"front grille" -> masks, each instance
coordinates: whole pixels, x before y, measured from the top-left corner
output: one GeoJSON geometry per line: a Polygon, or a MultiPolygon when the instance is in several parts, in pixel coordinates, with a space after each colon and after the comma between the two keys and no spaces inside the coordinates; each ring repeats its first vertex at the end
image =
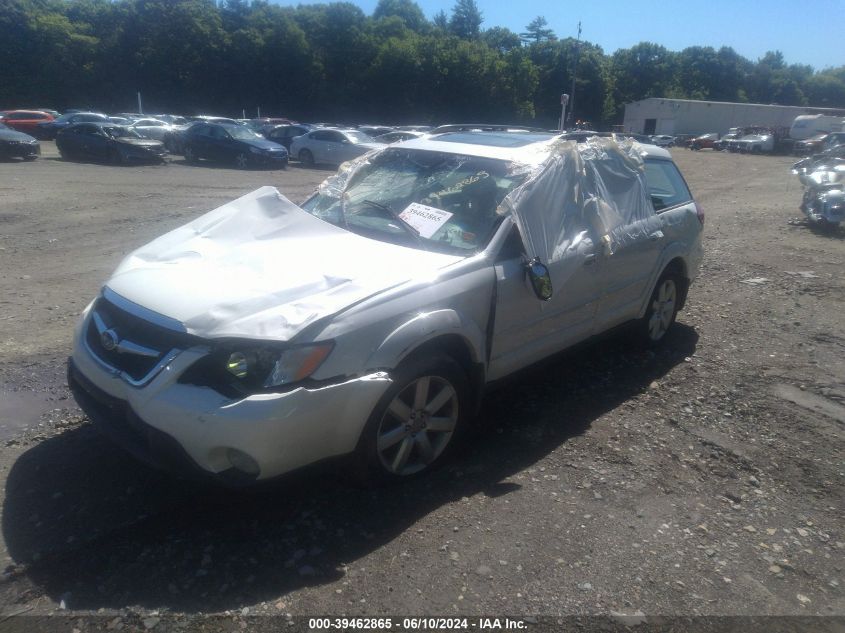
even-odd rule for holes
{"type": "Polygon", "coordinates": [[[169,352],[175,349],[185,349],[190,346],[194,337],[187,334],[174,331],[162,326],[152,323],[117,306],[103,297],[99,297],[94,304],[86,333],[86,340],[91,351],[106,364],[126,374],[134,380],[139,381],[146,377],[169,352]],[[156,351],[155,357],[122,351],[117,348],[109,350],[103,346],[103,341],[94,316],[95,314],[116,336],[119,341],[124,341],[156,351]]]}

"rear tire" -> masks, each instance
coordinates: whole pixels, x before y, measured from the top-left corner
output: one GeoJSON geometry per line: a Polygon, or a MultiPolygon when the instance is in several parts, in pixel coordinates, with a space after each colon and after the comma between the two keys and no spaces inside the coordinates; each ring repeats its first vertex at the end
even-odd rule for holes
{"type": "Polygon", "coordinates": [[[664,272],[659,279],[652,293],[644,317],[637,322],[638,337],[644,345],[651,347],[661,344],[675,321],[682,289],[682,280],[679,274],[672,270],[664,272]]]}
{"type": "Polygon", "coordinates": [[[192,146],[186,145],[183,151],[185,160],[190,163],[195,164],[199,161],[192,146]]]}
{"type": "Polygon", "coordinates": [[[390,483],[426,474],[445,460],[458,444],[468,424],[472,399],[469,379],[460,364],[445,353],[437,352],[429,355],[413,357],[405,361],[391,374],[392,384],[376,405],[361,435],[356,455],[357,474],[363,483],[370,485],[390,483]]]}
{"type": "Polygon", "coordinates": [[[246,153],[240,152],[235,157],[235,165],[240,169],[246,169],[249,165],[249,158],[246,153]]]}

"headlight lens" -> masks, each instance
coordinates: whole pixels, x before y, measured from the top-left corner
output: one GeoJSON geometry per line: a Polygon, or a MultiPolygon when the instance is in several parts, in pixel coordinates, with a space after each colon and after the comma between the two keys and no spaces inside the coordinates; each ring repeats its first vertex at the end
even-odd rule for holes
{"type": "Polygon", "coordinates": [[[226,359],[225,370],[240,380],[247,386],[267,389],[297,382],[309,377],[324,361],[332,350],[332,343],[322,343],[281,350],[266,348],[261,348],[238,350],[230,353],[226,359]]]}
{"type": "Polygon", "coordinates": [[[322,364],[329,354],[332,348],[332,344],[319,344],[294,348],[284,351],[275,363],[272,371],[263,384],[266,388],[297,382],[310,376],[322,364]]]}

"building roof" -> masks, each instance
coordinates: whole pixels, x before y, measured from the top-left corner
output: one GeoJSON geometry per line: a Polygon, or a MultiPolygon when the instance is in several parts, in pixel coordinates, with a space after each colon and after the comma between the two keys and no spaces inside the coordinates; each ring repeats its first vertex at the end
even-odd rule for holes
{"type": "Polygon", "coordinates": [[[712,101],[670,98],[650,97],[626,104],[628,106],[646,102],[654,102],[656,101],[674,103],[704,104],[711,105],[721,105],[747,107],[766,108],[791,109],[805,113],[815,113],[837,115],[841,115],[845,116],[845,109],[841,108],[829,108],[810,106],[797,106],[777,104],[766,104],[754,103],[732,102],[712,101]]]}

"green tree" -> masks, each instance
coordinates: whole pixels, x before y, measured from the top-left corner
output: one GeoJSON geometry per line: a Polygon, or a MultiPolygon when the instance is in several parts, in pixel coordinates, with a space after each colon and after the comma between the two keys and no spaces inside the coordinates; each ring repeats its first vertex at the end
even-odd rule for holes
{"type": "Polygon", "coordinates": [[[500,27],[494,27],[486,30],[482,34],[482,40],[490,47],[502,53],[506,53],[513,49],[521,48],[521,38],[515,33],[506,28],[500,27]]]}
{"type": "Polygon", "coordinates": [[[642,42],[630,48],[617,50],[610,59],[610,73],[613,86],[613,102],[616,108],[614,118],[621,120],[625,104],[649,97],[670,97],[681,92],[677,88],[677,67],[676,54],[657,44],[649,42],[642,42]]]}
{"type": "Polygon", "coordinates": [[[538,16],[527,25],[526,32],[519,34],[523,42],[530,43],[538,43],[547,40],[552,40],[556,39],[555,32],[551,29],[547,28],[548,22],[543,16],[538,16]]]}
{"type": "Polygon", "coordinates": [[[421,9],[417,3],[412,0],[379,0],[373,14],[373,19],[378,20],[386,17],[395,16],[401,19],[407,28],[416,31],[423,31],[428,27],[428,23],[421,9]]]}
{"type": "Polygon", "coordinates": [[[449,24],[450,31],[458,37],[465,39],[477,39],[480,34],[480,26],[483,20],[482,14],[474,0],[457,0],[452,10],[452,15],[449,24]]]}

